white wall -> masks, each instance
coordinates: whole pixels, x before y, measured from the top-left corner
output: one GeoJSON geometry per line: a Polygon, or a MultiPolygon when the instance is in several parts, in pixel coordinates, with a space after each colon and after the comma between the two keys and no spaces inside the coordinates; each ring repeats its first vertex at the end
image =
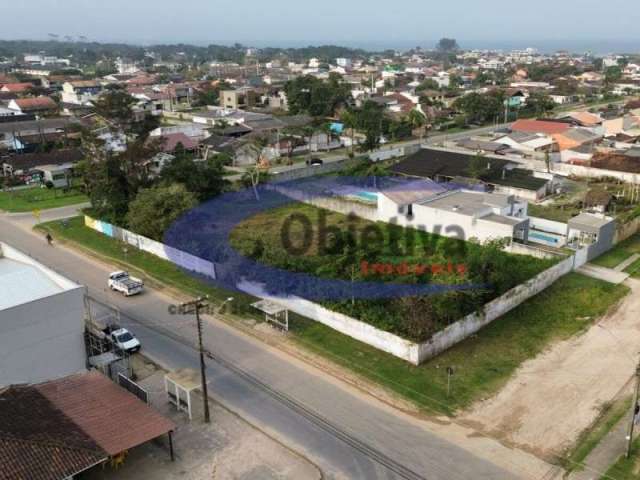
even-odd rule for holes
{"type": "Polygon", "coordinates": [[[66,376],[84,370],[86,366],[86,356],[84,344],[84,286],[72,290],[0,311],[0,386],[18,383],[35,383],[66,376]]]}
{"type": "Polygon", "coordinates": [[[573,255],[526,282],[514,288],[498,298],[486,304],[480,312],[473,313],[437,333],[427,342],[418,345],[418,362],[421,363],[439,354],[468,337],[501,316],[507,313],[521,304],[528,299],[544,290],[560,278],[573,270],[575,262],[573,255]]]}
{"type": "Polygon", "coordinates": [[[348,336],[417,365],[435,356],[453,346],[542,291],[566,274],[587,262],[587,249],[583,249],[574,256],[568,257],[557,264],[485,305],[480,312],[473,313],[437,333],[427,342],[418,344],[378,329],[366,323],[342,314],[327,309],[310,301],[298,297],[276,298],[269,296],[261,285],[249,282],[242,283],[237,287],[246,293],[275,302],[296,313],[321,323],[348,336]]]}
{"type": "MultiPolygon", "coordinates": [[[[398,205],[383,195],[378,196],[378,220],[389,223],[394,219],[394,223],[406,227],[413,228],[430,233],[437,233],[443,236],[459,238],[460,227],[463,231],[465,240],[476,238],[482,241],[491,239],[512,238],[514,230],[512,226],[495,222],[488,221],[481,218],[475,218],[457,213],[429,207],[425,205],[413,204],[413,219],[409,220],[406,215],[398,212],[398,205]],[[440,230],[436,231],[438,225],[440,230]]],[[[492,213],[492,209],[487,207],[487,214],[492,213]]]]}

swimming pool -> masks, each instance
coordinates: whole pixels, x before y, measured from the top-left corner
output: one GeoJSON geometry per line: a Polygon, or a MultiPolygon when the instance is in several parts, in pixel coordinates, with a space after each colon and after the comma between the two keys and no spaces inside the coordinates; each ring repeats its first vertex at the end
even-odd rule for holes
{"type": "Polygon", "coordinates": [[[369,203],[377,203],[378,198],[378,194],[375,192],[363,191],[361,191],[350,195],[352,198],[369,203]]]}
{"type": "Polygon", "coordinates": [[[544,233],[534,231],[530,231],[528,237],[531,239],[535,239],[549,243],[554,244],[558,244],[560,240],[559,238],[544,234],[544,233]]]}

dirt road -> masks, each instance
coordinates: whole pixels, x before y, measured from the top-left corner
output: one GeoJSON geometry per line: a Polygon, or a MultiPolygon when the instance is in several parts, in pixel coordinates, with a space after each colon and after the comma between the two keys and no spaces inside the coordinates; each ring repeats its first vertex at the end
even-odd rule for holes
{"type": "Polygon", "coordinates": [[[508,444],[521,447],[545,458],[560,454],[574,443],[580,432],[589,426],[598,415],[600,406],[612,399],[624,386],[633,374],[640,350],[640,281],[629,279],[625,282],[632,290],[617,310],[601,320],[582,335],[553,345],[546,352],[523,364],[503,390],[494,397],[478,403],[462,416],[462,420],[501,439],[508,444]]]}

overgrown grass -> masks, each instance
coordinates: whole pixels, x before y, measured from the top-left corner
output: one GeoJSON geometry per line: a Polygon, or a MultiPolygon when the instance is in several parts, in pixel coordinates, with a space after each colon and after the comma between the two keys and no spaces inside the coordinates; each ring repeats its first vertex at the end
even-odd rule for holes
{"type": "MultiPolygon", "coordinates": [[[[452,414],[477,400],[494,394],[524,361],[537,355],[553,342],[568,338],[586,329],[629,291],[626,286],[614,285],[577,274],[568,274],[549,288],[446,352],[418,367],[355,340],[319,323],[291,314],[290,321],[292,338],[302,346],[373,381],[415,404],[429,413],[452,414]],[[449,365],[455,369],[448,396],[446,369],[449,365]]],[[[126,256],[123,251],[124,244],[85,227],[81,216],[71,220],[67,228],[60,221],[46,223],[36,227],[51,232],[55,239],[65,239],[117,265],[147,274],[190,295],[210,294],[216,301],[228,297],[229,293],[212,287],[184,272],[168,262],[130,247],[126,256]]],[[[236,308],[249,302],[249,297],[244,300],[233,294],[239,301],[232,302],[236,308]]]]}
{"type": "Polygon", "coordinates": [[[553,265],[558,259],[541,259],[523,255],[514,255],[503,252],[501,244],[494,243],[481,245],[380,222],[375,222],[330,211],[303,204],[298,203],[260,213],[240,223],[230,234],[230,244],[240,252],[260,262],[291,271],[309,273],[321,277],[347,280],[439,285],[472,285],[473,288],[455,291],[451,290],[435,295],[389,300],[356,299],[352,301],[326,300],[322,302],[326,307],[356,318],[378,328],[414,341],[425,341],[435,333],[553,265]],[[415,265],[428,268],[422,273],[415,273],[415,265]],[[442,269],[437,274],[432,267],[442,269]],[[403,266],[404,274],[396,269],[403,266]]]}
{"type": "Polygon", "coordinates": [[[35,187],[19,189],[11,191],[4,191],[0,192],[0,210],[12,212],[27,212],[35,210],[41,210],[83,203],[89,200],[83,193],[76,189],[71,189],[65,193],[62,189],[51,189],[35,187]]]}
{"type": "Polygon", "coordinates": [[[573,204],[561,205],[543,205],[529,204],[528,209],[528,214],[533,217],[537,217],[559,222],[565,223],[580,213],[581,209],[577,206],[573,204]]]}
{"type": "Polygon", "coordinates": [[[614,268],[621,263],[633,255],[640,252],[640,234],[636,234],[615,246],[615,247],[591,262],[594,264],[609,268],[614,268]]]}
{"type": "Polygon", "coordinates": [[[417,367],[339,333],[321,324],[296,317],[292,323],[296,338],[303,345],[372,380],[385,386],[429,411],[451,414],[481,398],[489,397],[500,389],[514,372],[525,360],[535,357],[554,341],[563,340],[583,331],[628,293],[628,286],[615,285],[573,273],[562,278],[549,288],[437,357],[417,367]],[[447,377],[446,368],[450,366],[454,368],[450,395],[447,397],[447,377]]]}

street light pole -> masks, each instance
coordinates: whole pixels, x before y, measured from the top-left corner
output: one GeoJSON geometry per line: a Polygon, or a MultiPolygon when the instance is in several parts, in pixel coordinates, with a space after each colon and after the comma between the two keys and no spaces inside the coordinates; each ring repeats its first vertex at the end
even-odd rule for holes
{"type": "Polygon", "coordinates": [[[631,420],[629,427],[628,433],[627,442],[626,458],[629,458],[632,450],[633,438],[634,424],[636,420],[636,416],[638,415],[637,409],[638,401],[638,395],[640,387],[640,363],[636,369],[635,375],[636,381],[634,392],[632,407],[632,411],[631,420]]]}
{"type": "Polygon", "coordinates": [[[206,366],[204,357],[204,353],[202,329],[202,323],[200,315],[200,309],[206,305],[206,297],[200,297],[192,301],[182,304],[184,313],[195,313],[197,325],[198,339],[198,345],[200,361],[201,381],[201,387],[203,395],[204,419],[205,423],[210,423],[210,414],[208,398],[208,392],[206,374],[206,366]],[[193,310],[187,308],[192,306],[193,310]]]}
{"type": "Polygon", "coordinates": [[[206,376],[206,368],[204,354],[202,331],[202,321],[199,312],[200,308],[205,305],[200,301],[203,299],[197,299],[195,306],[195,312],[197,324],[198,335],[199,353],[200,359],[201,379],[204,407],[204,417],[205,423],[210,423],[210,414],[208,398],[208,390],[206,376]]]}
{"type": "MultiPolygon", "coordinates": [[[[205,423],[210,423],[210,412],[208,398],[208,391],[206,375],[205,353],[203,343],[202,321],[200,315],[200,309],[207,306],[208,297],[200,297],[192,301],[182,304],[184,313],[195,313],[197,326],[198,338],[198,345],[200,361],[201,381],[201,387],[203,395],[204,419],[205,423]],[[187,308],[192,306],[193,310],[187,308]]],[[[233,301],[232,296],[223,302],[218,309],[218,314],[227,303],[233,301]]]]}

